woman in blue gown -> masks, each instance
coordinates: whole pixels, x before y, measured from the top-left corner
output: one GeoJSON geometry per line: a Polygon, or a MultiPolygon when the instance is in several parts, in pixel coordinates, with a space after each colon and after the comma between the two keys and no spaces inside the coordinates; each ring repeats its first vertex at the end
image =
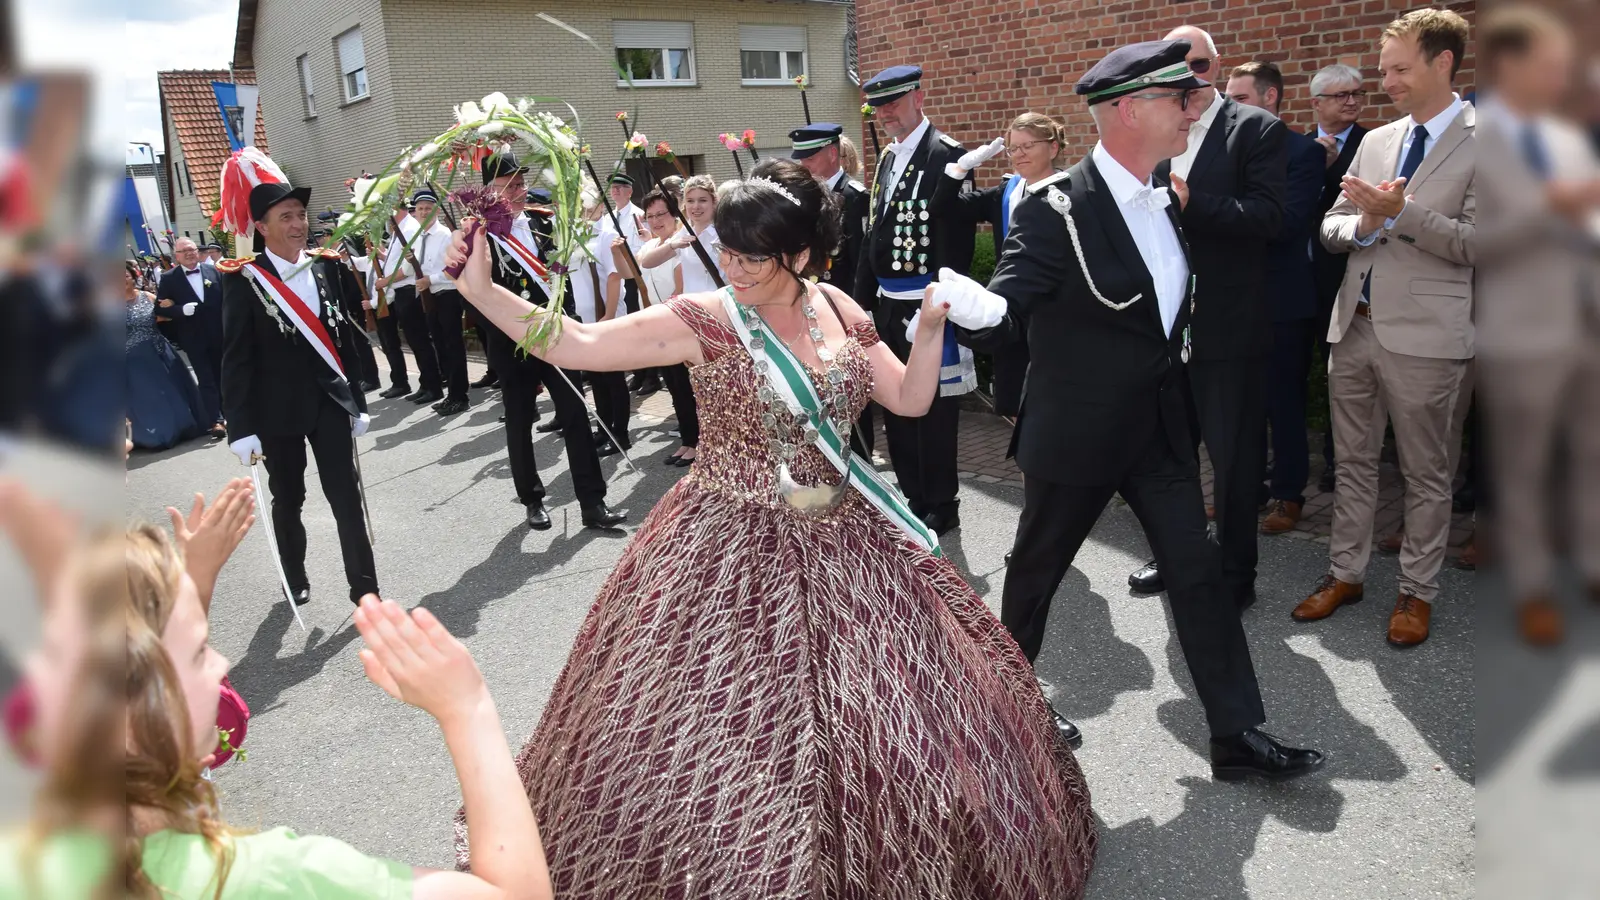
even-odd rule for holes
{"type": "Polygon", "coordinates": [[[156,306],[152,295],[137,289],[137,272],[130,262],[125,265],[124,288],[127,302],[125,357],[127,415],[131,423],[131,438],[136,448],[156,450],[168,448],[201,433],[199,393],[196,382],[170,343],[156,328],[156,306]]]}

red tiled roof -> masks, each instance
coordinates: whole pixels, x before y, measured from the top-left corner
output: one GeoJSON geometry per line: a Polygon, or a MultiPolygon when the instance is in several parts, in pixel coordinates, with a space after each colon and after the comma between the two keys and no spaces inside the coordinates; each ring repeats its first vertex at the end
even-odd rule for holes
{"type": "MultiPolygon", "coordinates": [[[[217,210],[221,168],[232,152],[211,84],[215,81],[232,81],[242,84],[256,84],[253,68],[233,70],[184,70],[157,72],[165,138],[169,148],[175,139],[182,152],[200,205],[209,217],[217,210]]],[[[255,143],[264,153],[269,150],[258,104],[255,126],[255,143]]]]}

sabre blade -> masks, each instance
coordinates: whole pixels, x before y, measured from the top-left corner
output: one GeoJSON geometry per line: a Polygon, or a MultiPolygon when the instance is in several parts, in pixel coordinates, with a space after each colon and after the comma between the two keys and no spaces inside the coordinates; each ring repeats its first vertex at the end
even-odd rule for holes
{"type": "Polygon", "coordinates": [[[293,593],[289,585],[283,566],[271,520],[270,510],[266,505],[259,472],[259,462],[253,460],[250,467],[257,509],[264,512],[259,518],[269,544],[269,548],[281,585],[285,602],[289,604],[296,621],[304,632],[308,630],[293,599],[293,593]]]}

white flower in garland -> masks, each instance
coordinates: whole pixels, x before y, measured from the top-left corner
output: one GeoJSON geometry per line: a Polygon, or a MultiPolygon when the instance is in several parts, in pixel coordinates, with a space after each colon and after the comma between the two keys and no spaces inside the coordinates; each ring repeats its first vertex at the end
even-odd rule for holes
{"type": "Polygon", "coordinates": [[[458,126],[465,127],[474,127],[487,121],[490,116],[474,102],[469,100],[457,106],[454,110],[458,126]]]}
{"type": "Polygon", "coordinates": [[[507,130],[507,123],[499,120],[491,120],[477,127],[477,134],[483,137],[492,137],[497,136],[503,133],[507,130]]]}
{"type": "Polygon", "coordinates": [[[483,97],[481,103],[484,112],[487,117],[493,117],[516,109],[505,93],[496,91],[483,97]]]}
{"type": "Polygon", "coordinates": [[[440,144],[436,142],[430,142],[421,146],[409,157],[407,162],[409,167],[415,167],[432,158],[438,154],[441,148],[440,144]]]}

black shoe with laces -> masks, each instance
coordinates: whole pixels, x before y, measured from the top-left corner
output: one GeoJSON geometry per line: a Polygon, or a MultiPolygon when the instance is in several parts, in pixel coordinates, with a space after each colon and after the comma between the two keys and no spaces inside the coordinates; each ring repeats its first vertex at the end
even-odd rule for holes
{"type": "Polygon", "coordinates": [[[1325,761],[1324,754],[1317,750],[1288,747],[1259,729],[1251,728],[1238,734],[1210,740],[1210,752],[1214,779],[1222,781],[1239,781],[1252,776],[1272,781],[1285,781],[1304,776],[1321,768],[1325,761]]]}

